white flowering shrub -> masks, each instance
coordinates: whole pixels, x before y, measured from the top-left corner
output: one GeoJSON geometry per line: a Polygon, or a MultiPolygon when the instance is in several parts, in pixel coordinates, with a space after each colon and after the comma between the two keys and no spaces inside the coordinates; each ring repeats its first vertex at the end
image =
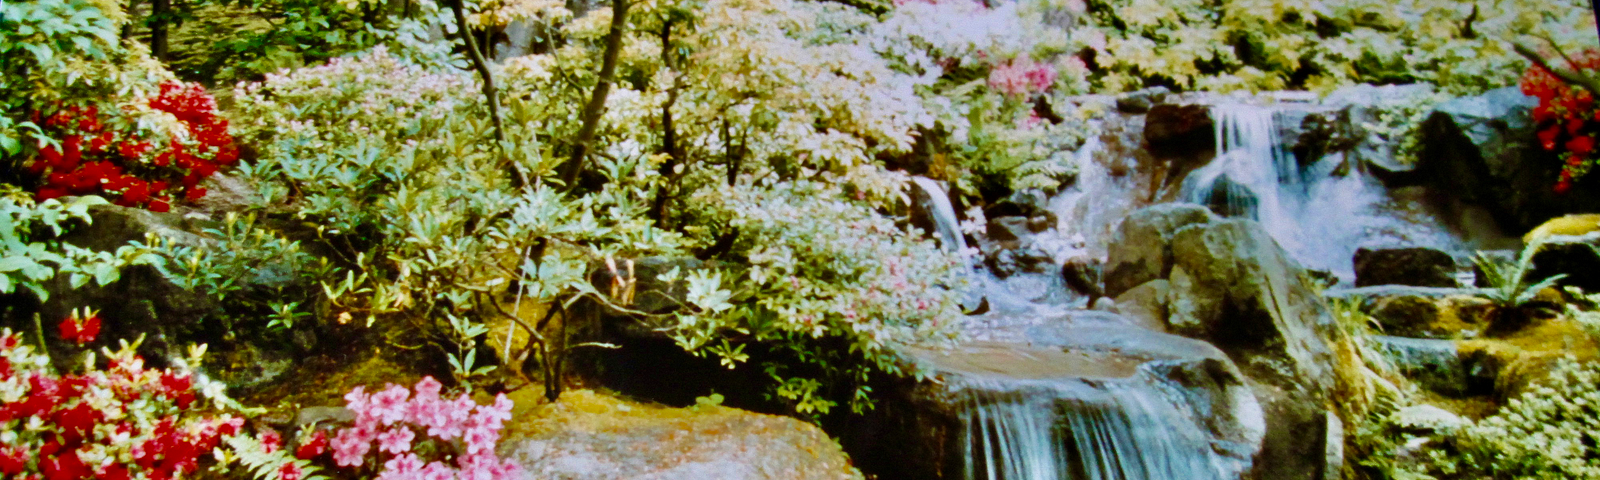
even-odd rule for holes
{"type": "Polygon", "coordinates": [[[859,412],[871,405],[866,382],[872,369],[901,374],[896,348],[954,336],[967,260],[897,228],[892,221],[847,198],[836,183],[800,180],[789,182],[744,184],[731,188],[703,191],[701,195],[716,198],[702,223],[738,231],[731,254],[748,262],[713,273],[697,272],[687,275],[690,309],[677,315],[680,330],[675,337],[685,349],[715,354],[729,367],[745,360],[742,342],[773,342],[802,359],[799,369],[820,372],[816,375],[793,375],[782,366],[768,365],[766,370],[780,385],[776,396],[794,404],[797,412],[827,414],[837,398],[848,397],[851,410],[859,412]],[[724,334],[738,331],[739,342],[729,343],[724,334]],[[847,392],[824,392],[843,384],[847,392]]]}
{"type": "Polygon", "coordinates": [[[844,40],[817,37],[812,26],[858,15],[839,6],[781,1],[725,1],[694,11],[675,4],[635,4],[617,68],[623,78],[609,94],[578,183],[564,185],[559,168],[572,153],[588,93],[600,79],[594,70],[612,14],[601,8],[562,26],[566,46],[493,66],[505,93],[506,142],[494,144],[470,74],[412,63],[383,49],[267,78],[237,89],[240,137],[258,145],[260,158],[240,171],[260,184],[270,210],[286,203],[297,217],[317,226],[316,240],[335,253],[336,268],[321,281],[331,314],[344,321],[401,325],[447,351],[462,381],[496,368],[473,363],[478,348],[492,324],[507,324],[532,340],[527,347],[498,346],[501,365],[540,364],[547,386],[559,384],[559,357],[568,344],[566,322],[550,322],[582,297],[626,310],[628,297],[595,290],[588,281],[597,265],[621,265],[616,259],[701,251],[721,260],[754,261],[750,268],[724,271],[719,278],[754,282],[714,301],[722,287],[714,272],[682,272],[703,294],[677,333],[686,347],[740,362],[739,345],[755,342],[794,352],[800,373],[773,370],[777,394],[803,412],[823,412],[840,401],[866,406],[865,375],[874,370],[898,371],[891,346],[939,336],[959,314],[953,304],[960,263],[905,232],[879,211],[904,211],[906,178],[882,170],[878,156],[908,151],[931,118],[909,75],[897,72],[881,58],[844,40]],[[514,188],[512,171],[527,175],[531,185],[514,188]],[[851,386],[841,392],[820,382],[851,386]],[[803,263],[782,263],[784,254],[803,263]]]}

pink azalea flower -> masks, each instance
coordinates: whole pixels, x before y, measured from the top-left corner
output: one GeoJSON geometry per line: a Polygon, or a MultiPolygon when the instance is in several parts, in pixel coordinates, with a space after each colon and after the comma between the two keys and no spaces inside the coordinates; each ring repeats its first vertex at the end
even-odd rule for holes
{"type": "Polygon", "coordinates": [[[280,480],[301,480],[303,473],[300,467],[293,462],[289,462],[282,466],[279,471],[279,476],[280,480]]]}
{"type": "Polygon", "coordinates": [[[378,478],[381,480],[415,480],[419,478],[421,473],[423,464],[419,458],[414,454],[409,454],[398,455],[385,463],[385,469],[378,478]]]}
{"type": "Polygon", "coordinates": [[[414,438],[414,434],[409,428],[403,427],[397,427],[378,434],[377,437],[380,451],[398,454],[411,450],[411,442],[414,438]]]}
{"type": "Polygon", "coordinates": [[[467,451],[470,455],[485,454],[492,453],[499,436],[497,432],[489,429],[484,426],[476,426],[465,431],[464,440],[467,447],[467,451]]]}
{"type": "Polygon", "coordinates": [[[385,426],[404,420],[407,415],[407,399],[411,394],[406,388],[391,384],[384,390],[371,396],[371,414],[379,419],[385,426]]]}
{"type": "Polygon", "coordinates": [[[346,428],[341,430],[332,442],[334,459],[336,464],[343,467],[350,467],[362,465],[365,456],[371,448],[371,440],[366,438],[361,429],[346,428]]]}
{"type": "Polygon", "coordinates": [[[419,480],[454,480],[455,474],[455,470],[448,466],[440,462],[430,462],[420,470],[417,476],[419,480]]]}

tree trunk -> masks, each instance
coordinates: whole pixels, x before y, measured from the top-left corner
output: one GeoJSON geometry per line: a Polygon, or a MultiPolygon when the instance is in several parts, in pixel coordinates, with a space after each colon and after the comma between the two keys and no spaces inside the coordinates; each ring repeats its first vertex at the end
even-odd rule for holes
{"type": "Polygon", "coordinates": [[[151,30],[150,48],[152,57],[163,62],[167,61],[169,47],[168,34],[169,20],[172,14],[171,9],[171,0],[153,0],[149,26],[151,30]]]}

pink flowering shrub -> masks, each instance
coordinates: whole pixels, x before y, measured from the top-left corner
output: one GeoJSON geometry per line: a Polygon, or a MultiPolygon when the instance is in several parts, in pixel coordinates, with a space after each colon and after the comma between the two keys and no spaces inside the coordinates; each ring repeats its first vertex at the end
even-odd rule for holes
{"type": "Polygon", "coordinates": [[[1055,82],[1057,75],[1055,68],[1050,65],[1021,59],[1013,59],[1009,61],[993,66],[989,73],[988,83],[990,87],[1008,96],[1021,96],[1048,91],[1055,82]]]}
{"type": "MultiPolygon", "coordinates": [[[[369,394],[360,386],[346,394],[347,408],[355,414],[354,424],[337,430],[330,440],[322,430],[311,432],[295,451],[296,459],[331,464],[335,467],[322,470],[341,471],[357,475],[375,473],[378,480],[490,480],[520,478],[520,469],[515,463],[499,458],[495,452],[503,422],[511,418],[512,403],[503,393],[490,405],[479,405],[466,393],[451,399],[441,395],[442,384],[431,377],[425,377],[416,384],[413,390],[390,383],[385,389],[369,394]]],[[[302,462],[285,461],[273,470],[278,480],[300,480],[307,471],[302,462]]],[[[270,454],[283,447],[276,433],[262,432],[258,439],[270,454]]]]}
{"type": "MultiPolygon", "coordinates": [[[[243,425],[244,418],[207,412],[197,405],[192,377],[187,373],[143,368],[143,360],[126,343],[120,351],[103,350],[107,359],[106,366],[78,374],[59,375],[48,370],[48,357],[22,342],[22,337],[7,329],[0,333],[0,433],[0,478],[30,480],[163,480],[191,476],[207,463],[221,437],[233,435],[243,425]]],[[[74,332],[62,332],[70,340],[83,336],[75,327],[74,332]]]]}

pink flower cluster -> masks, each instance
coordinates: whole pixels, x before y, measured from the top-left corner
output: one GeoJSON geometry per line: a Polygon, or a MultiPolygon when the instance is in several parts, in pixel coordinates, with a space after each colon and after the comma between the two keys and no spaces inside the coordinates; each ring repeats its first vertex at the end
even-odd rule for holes
{"type": "Polygon", "coordinates": [[[404,387],[391,384],[381,391],[369,395],[362,386],[346,394],[347,407],[357,416],[353,427],[340,429],[330,443],[334,462],[340,467],[356,467],[364,465],[375,441],[380,459],[387,454],[379,480],[492,480],[516,478],[521,471],[515,463],[498,458],[494,450],[504,421],[511,418],[512,402],[502,393],[492,405],[477,405],[470,396],[463,394],[452,400],[441,397],[441,384],[431,377],[425,377],[415,385],[415,395],[404,387]],[[423,428],[428,436],[447,443],[459,439],[460,450],[455,457],[456,466],[452,467],[441,461],[426,462],[411,450],[423,428]]]}
{"type": "Polygon", "coordinates": [[[1043,64],[1026,60],[1013,59],[1005,63],[996,65],[991,69],[988,81],[989,86],[1004,94],[1012,96],[1021,96],[1034,93],[1047,91],[1054,83],[1057,77],[1056,69],[1047,64],[1043,64]]]}

